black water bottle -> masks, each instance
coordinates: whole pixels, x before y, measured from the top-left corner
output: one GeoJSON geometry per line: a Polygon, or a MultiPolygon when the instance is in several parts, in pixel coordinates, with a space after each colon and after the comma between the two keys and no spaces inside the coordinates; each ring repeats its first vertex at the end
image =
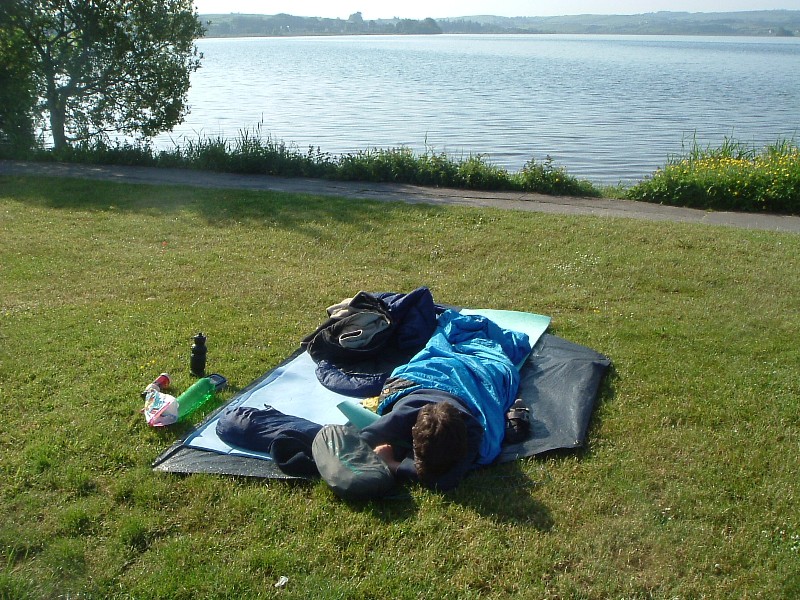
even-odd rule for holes
{"type": "Polygon", "coordinates": [[[193,345],[191,346],[190,365],[190,371],[193,376],[198,377],[204,377],[205,373],[207,352],[206,341],[206,337],[201,331],[193,337],[193,345]]]}

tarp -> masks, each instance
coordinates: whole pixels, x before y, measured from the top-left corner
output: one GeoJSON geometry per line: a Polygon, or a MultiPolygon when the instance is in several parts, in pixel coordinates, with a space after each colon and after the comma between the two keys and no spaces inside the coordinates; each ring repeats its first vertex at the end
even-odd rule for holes
{"type": "Polygon", "coordinates": [[[591,417],[603,378],[612,363],[607,357],[589,348],[546,333],[538,341],[522,369],[519,395],[530,409],[531,421],[531,431],[528,439],[516,444],[503,446],[498,461],[505,462],[554,450],[576,448],[584,445],[591,417]]]}
{"type": "MultiPolygon", "coordinates": [[[[611,362],[607,358],[590,349],[545,333],[550,321],[549,317],[514,311],[472,310],[463,309],[464,313],[483,314],[504,328],[523,332],[529,335],[534,350],[520,366],[521,383],[518,394],[531,410],[531,436],[523,442],[503,447],[499,460],[508,461],[560,448],[573,448],[583,444],[601,380],[611,362]]],[[[315,364],[307,352],[298,351],[280,365],[249,385],[154,461],[153,468],[160,471],[183,473],[213,473],[273,478],[288,478],[267,455],[229,446],[216,436],[216,424],[223,411],[237,406],[272,407],[282,412],[322,424],[343,424],[347,419],[337,407],[346,397],[331,391],[321,385],[315,373],[315,364]]]]}

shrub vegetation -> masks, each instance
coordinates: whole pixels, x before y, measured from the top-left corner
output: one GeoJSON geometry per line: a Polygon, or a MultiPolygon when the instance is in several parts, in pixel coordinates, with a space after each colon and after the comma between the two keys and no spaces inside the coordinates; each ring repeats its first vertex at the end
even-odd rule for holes
{"type": "Polygon", "coordinates": [[[591,182],[570,176],[564,168],[555,166],[549,156],[541,163],[532,158],[520,172],[512,173],[491,163],[482,155],[470,155],[459,159],[428,149],[419,155],[407,147],[384,149],[371,149],[335,156],[311,145],[304,153],[295,145],[261,135],[259,126],[254,130],[241,130],[235,139],[220,137],[188,139],[168,150],[154,150],[150,144],[108,143],[102,140],[93,140],[57,150],[33,150],[26,156],[15,157],[85,163],[189,168],[208,171],[358,181],[404,183],[416,185],[487,190],[511,190],[563,195],[601,196],[601,192],[591,182]]]}
{"type": "Polygon", "coordinates": [[[800,149],[794,142],[782,141],[759,150],[732,140],[726,140],[722,147],[701,149],[695,142],[688,156],[672,158],[665,167],[655,172],[651,178],[631,188],[628,192],[628,197],[635,200],[706,209],[800,214],[800,149]]]}

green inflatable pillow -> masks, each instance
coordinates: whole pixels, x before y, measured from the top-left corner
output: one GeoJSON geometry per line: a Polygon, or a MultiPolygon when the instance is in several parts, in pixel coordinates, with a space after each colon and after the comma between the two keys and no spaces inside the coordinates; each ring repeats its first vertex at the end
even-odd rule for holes
{"type": "Polygon", "coordinates": [[[385,495],[395,487],[395,480],[387,464],[374,452],[372,448],[359,434],[359,430],[354,425],[325,425],[316,435],[312,444],[312,456],[322,478],[339,497],[348,500],[360,500],[380,497],[385,495]]]}

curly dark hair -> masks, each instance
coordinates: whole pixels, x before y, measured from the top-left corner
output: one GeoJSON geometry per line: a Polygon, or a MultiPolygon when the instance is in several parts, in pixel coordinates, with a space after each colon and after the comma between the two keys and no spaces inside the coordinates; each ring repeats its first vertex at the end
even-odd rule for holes
{"type": "Polygon", "coordinates": [[[426,483],[444,474],[467,455],[467,428],[462,412],[449,402],[436,402],[425,406],[420,410],[412,430],[412,438],[415,464],[420,481],[426,483]]]}

